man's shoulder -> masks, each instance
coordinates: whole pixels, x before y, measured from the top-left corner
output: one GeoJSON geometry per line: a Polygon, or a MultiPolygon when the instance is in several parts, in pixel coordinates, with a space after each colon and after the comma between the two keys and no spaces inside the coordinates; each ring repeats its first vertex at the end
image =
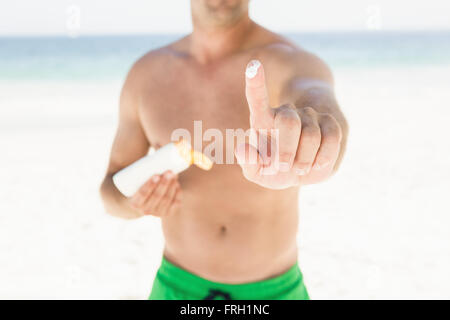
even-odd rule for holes
{"type": "Polygon", "coordinates": [[[314,53],[307,50],[283,36],[278,34],[273,33],[272,41],[271,41],[261,48],[258,53],[262,60],[266,60],[270,63],[271,62],[276,63],[278,67],[284,67],[290,68],[294,65],[300,65],[304,67],[311,66],[323,68],[327,68],[325,62],[314,53]]]}
{"type": "Polygon", "coordinates": [[[291,73],[300,76],[308,77],[331,78],[331,71],[327,64],[317,55],[305,49],[281,35],[268,31],[270,32],[267,43],[256,49],[254,57],[262,61],[268,73],[283,75],[290,75],[291,73]]]}
{"type": "Polygon", "coordinates": [[[151,50],[146,53],[134,62],[134,63],[129,70],[122,88],[122,96],[133,96],[138,97],[145,91],[154,84],[158,82],[161,78],[165,77],[167,78],[173,68],[169,68],[178,60],[177,54],[178,56],[177,50],[173,48],[173,43],[168,45],[151,50]]]}
{"type": "Polygon", "coordinates": [[[171,58],[173,58],[173,53],[169,45],[163,47],[157,48],[149,51],[142,56],[136,60],[130,69],[130,74],[137,76],[141,76],[145,74],[148,75],[151,73],[157,72],[161,67],[170,62],[171,58]]]}
{"type": "Polygon", "coordinates": [[[255,54],[261,57],[268,57],[274,59],[284,60],[287,58],[301,57],[308,58],[314,55],[290,40],[286,37],[282,35],[269,30],[261,26],[257,26],[257,34],[255,37],[256,41],[260,44],[254,47],[255,54]]]}
{"type": "Polygon", "coordinates": [[[130,69],[129,75],[135,78],[139,78],[143,77],[147,78],[158,75],[167,71],[167,67],[180,60],[180,56],[183,55],[183,51],[179,48],[181,47],[185,41],[186,37],[176,41],[149,51],[135,61],[135,62],[130,69]]]}

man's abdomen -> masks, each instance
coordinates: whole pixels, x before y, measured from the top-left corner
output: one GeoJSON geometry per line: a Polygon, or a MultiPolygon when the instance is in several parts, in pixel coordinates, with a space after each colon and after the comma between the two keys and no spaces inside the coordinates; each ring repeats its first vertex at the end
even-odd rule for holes
{"type": "Polygon", "coordinates": [[[296,239],[298,220],[298,189],[291,189],[280,191],[268,190],[246,181],[239,170],[230,166],[224,166],[209,173],[204,173],[197,170],[191,170],[180,176],[180,181],[183,191],[182,209],[172,216],[163,218],[162,222],[166,245],[164,254],[168,260],[182,268],[209,280],[226,283],[244,283],[262,280],[281,274],[294,265],[297,259],[296,239]]]}

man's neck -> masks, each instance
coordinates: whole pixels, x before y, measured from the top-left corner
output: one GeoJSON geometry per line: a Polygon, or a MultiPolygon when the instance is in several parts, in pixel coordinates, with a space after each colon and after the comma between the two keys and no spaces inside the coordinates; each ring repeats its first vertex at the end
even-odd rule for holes
{"type": "Polygon", "coordinates": [[[191,51],[193,55],[199,62],[204,63],[215,61],[240,50],[243,46],[250,32],[255,25],[255,23],[249,18],[248,14],[246,14],[236,22],[225,27],[215,27],[203,26],[194,20],[193,23],[193,31],[191,35],[191,51]]]}

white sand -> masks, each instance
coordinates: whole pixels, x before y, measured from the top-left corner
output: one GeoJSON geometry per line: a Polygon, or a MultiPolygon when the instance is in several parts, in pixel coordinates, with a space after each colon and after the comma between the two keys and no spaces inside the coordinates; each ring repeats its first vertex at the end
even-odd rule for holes
{"type": "MultiPolygon", "coordinates": [[[[437,68],[337,70],[337,88],[340,101],[351,125],[351,136],[346,159],[338,175],[326,183],[303,188],[301,198],[301,217],[299,238],[301,266],[312,298],[450,298],[450,206],[448,201],[450,174],[450,146],[448,129],[450,121],[448,69],[437,68]]],[[[4,83],[0,84],[0,298],[79,298],[144,299],[149,293],[155,271],[161,259],[162,241],[159,219],[149,217],[134,221],[122,221],[104,214],[98,195],[98,187],[104,173],[116,121],[117,100],[121,83],[85,84],[29,82],[25,83],[4,83]]]]}

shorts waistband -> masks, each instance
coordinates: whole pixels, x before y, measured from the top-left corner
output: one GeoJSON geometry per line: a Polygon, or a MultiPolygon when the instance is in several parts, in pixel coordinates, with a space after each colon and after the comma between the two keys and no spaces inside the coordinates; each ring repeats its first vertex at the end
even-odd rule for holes
{"type": "Polygon", "coordinates": [[[228,295],[234,299],[239,299],[244,296],[247,299],[270,299],[275,298],[284,292],[290,290],[294,287],[299,285],[303,281],[303,277],[297,263],[296,263],[284,273],[278,276],[264,280],[254,282],[239,284],[229,284],[211,281],[198,276],[175,265],[163,257],[157,276],[160,280],[181,291],[199,296],[205,296],[210,292],[217,292],[225,297],[228,295]]]}

